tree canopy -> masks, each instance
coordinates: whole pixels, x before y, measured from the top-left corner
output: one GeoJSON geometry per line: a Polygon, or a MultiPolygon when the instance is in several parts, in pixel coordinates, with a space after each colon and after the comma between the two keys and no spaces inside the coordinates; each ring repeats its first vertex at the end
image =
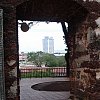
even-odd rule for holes
{"type": "Polygon", "coordinates": [[[66,64],[65,57],[63,56],[56,56],[53,54],[45,53],[41,51],[37,51],[39,52],[29,52],[27,56],[28,61],[32,62],[32,63],[38,67],[42,67],[40,66],[45,65],[47,67],[62,67],[66,66],[66,64]]]}

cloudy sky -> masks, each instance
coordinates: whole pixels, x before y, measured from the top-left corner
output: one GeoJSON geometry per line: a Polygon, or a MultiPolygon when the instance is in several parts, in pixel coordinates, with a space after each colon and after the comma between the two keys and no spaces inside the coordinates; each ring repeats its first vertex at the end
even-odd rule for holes
{"type": "MultiPolygon", "coordinates": [[[[62,28],[60,23],[52,22],[51,21],[48,25],[46,22],[40,22],[36,24],[34,23],[36,22],[34,22],[32,27],[30,28],[28,32],[22,32],[19,25],[18,29],[19,43],[19,52],[28,52],[35,51],[33,52],[39,51],[43,51],[42,40],[45,36],[53,37],[54,39],[54,48],[55,52],[57,50],[63,50],[63,52],[66,48],[66,44],[65,46],[63,38],[64,35],[62,31],[62,28]]],[[[28,21],[27,23],[29,23],[28,21]]]]}

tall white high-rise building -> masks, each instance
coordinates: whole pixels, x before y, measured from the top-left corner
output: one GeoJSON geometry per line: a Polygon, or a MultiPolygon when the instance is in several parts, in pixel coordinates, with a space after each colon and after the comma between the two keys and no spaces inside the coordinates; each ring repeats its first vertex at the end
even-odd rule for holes
{"type": "Polygon", "coordinates": [[[43,52],[52,54],[53,52],[54,54],[54,41],[53,37],[50,37],[50,39],[47,35],[43,40],[42,43],[43,41],[43,52]]]}
{"type": "Polygon", "coordinates": [[[53,37],[50,37],[49,40],[49,53],[52,54],[54,53],[54,41],[53,37]]]}
{"type": "Polygon", "coordinates": [[[43,52],[48,53],[48,43],[49,37],[46,36],[43,40],[43,52]]]}

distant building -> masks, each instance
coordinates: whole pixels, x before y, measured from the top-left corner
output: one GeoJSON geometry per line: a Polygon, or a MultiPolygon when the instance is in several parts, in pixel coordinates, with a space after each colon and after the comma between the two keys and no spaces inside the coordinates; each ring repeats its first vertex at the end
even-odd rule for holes
{"type": "Polygon", "coordinates": [[[19,64],[26,64],[27,60],[27,53],[21,52],[19,55],[19,64]]]}
{"type": "Polygon", "coordinates": [[[46,36],[43,40],[43,52],[48,53],[48,41],[49,37],[46,36]]]}
{"type": "Polygon", "coordinates": [[[53,37],[50,37],[49,40],[49,53],[52,54],[54,53],[54,41],[53,37]]]}
{"type": "Polygon", "coordinates": [[[54,41],[53,37],[50,37],[50,39],[47,35],[43,40],[42,43],[43,41],[43,52],[48,53],[52,53],[50,54],[54,53],[54,41]]]}

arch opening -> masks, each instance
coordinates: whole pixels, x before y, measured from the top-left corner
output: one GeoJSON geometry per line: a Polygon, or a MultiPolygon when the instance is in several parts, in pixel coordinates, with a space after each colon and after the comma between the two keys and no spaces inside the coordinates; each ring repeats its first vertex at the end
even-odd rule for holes
{"type": "Polygon", "coordinates": [[[24,21],[22,20],[38,21],[42,21],[57,22],[57,23],[61,22],[62,29],[64,33],[65,37],[65,43],[67,44],[68,50],[67,55],[65,55],[65,58],[67,62],[67,75],[69,78],[70,74],[70,68],[72,64],[71,64],[74,58],[75,50],[75,35],[77,31],[78,28],[85,19],[88,13],[88,11],[86,9],[76,2],[71,0],[65,0],[61,1],[61,0],[58,1],[54,0],[56,1],[50,0],[51,1],[47,0],[42,1],[34,0],[35,1],[29,0],[31,1],[27,1],[23,3],[18,6],[17,7],[17,20],[21,20],[24,21]],[[65,26],[65,22],[68,22],[68,31],[67,31],[65,26]]]}

